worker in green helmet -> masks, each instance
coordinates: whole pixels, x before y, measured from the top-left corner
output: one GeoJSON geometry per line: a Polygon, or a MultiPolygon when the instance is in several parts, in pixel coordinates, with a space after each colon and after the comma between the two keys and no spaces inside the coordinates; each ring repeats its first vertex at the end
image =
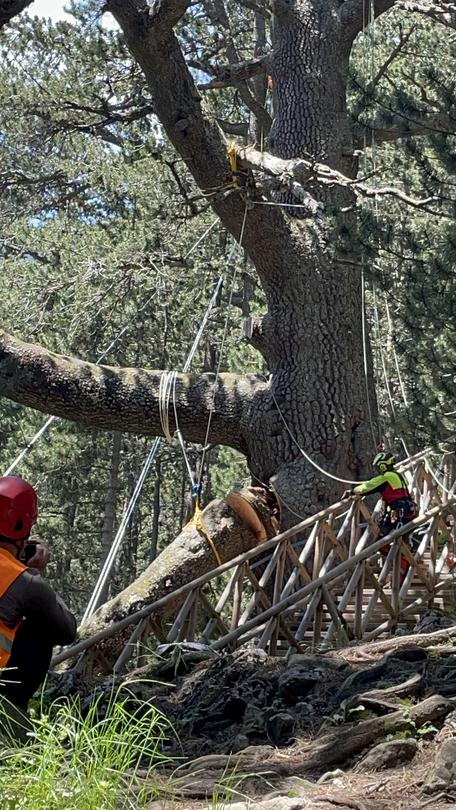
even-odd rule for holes
{"type": "MultiPolygon", "coordinates": [[[[364,496],[370,494],[377,493],[381,495],[385,507],[383,516],[379,523],[380,537],[385,536],[394,530],[410,522],[416,515],[416,507],[404,476],[394,469],[395,458],[390,452],[382,450],[373,458],[373,465],[377,473],[373,478],[356,485],[351,489],[344,492],[342,499],[354,496],[364,496]]],[[[402,556],[401,561],[401,569],[404,577],[409,566],[402,556]]],[[[389,543],[380,550],[384,556],[389,552],[389,543]]]]}

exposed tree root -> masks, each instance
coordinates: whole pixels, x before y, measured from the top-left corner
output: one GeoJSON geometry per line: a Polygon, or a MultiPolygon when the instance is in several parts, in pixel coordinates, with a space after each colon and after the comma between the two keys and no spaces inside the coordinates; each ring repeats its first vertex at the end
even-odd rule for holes
{"type": "Polygon", "coordinates": [[[456,626],[425,634],[420,634],[397,637],[377,642],[371,642],[356,644],[338,651],[334,653],[335,656],[351,663],[369,662],[377,659],[385,654],[408,648],[418,647],[425,648],[443,644],[456,639],[456,626]]]}
{"type": "Polygon", "coordinates": [[[398,710],[382,717],[372,719],[338,729],[312,741],[303,750],[296,747],[281,750],[268,746],[253,746],[233,755],[212,755],[201,757],[183,765],[172,774],[175,787],[182,796],[195,798],[209,795],[214,792],[226,773],[233,772],[239,777],[261,777],[270,782],[278,779],[295,775],[318,774],[338,764],[343,764],[383,736],[406,730],[421,728],[426,723],[439,724],[454,708],[454,703],[436,694],[424,700],[406,711],[398,710]]]}

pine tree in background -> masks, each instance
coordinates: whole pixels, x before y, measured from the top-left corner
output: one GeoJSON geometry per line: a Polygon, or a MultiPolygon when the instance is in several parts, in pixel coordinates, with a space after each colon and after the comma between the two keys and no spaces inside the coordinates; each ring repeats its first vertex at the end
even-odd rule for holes
{"type": "Polygon", "coordinates": [[[403,13],[389,23],[370,26],[370,33],[360,43],[353,69],[353,112],[362,138],[367,146],[364,170],[372,175],[372,185],[382,185],[389,176],[399,181],[410,196],[430,199],[425,209],[400,206],[393,202],[387,206],[378,205],[365,211],[363,237],[369,259],[366,271],[373,340],[376,354],[376,371],[379,401],[382,409],[384,436],[402,452],[401,438],[411,450],[443,439],[456,430],[456,348],[455,343],[456,281],[455,195],[456,143],[454,132],[456,117],[453,47],[456,36],[453,31],[403,13]],[[389,144],[389,128],[403,127],[404,138],[389,144]],[[423,138],[421,129],[415,137],[404,137],[417,130],[416,121],[427,122],[428,134],[423,138]]]}

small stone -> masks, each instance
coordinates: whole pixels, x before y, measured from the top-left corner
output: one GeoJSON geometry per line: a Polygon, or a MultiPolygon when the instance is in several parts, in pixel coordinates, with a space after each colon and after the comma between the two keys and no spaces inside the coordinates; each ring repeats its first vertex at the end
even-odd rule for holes
{"type": "Polygon", "coordinates": [[[278,691],[279,695],[289,706],[299,702],[300,698],[306,697],[318,682],[320,678],[317,670],[305,669],[298,667],[294,667],[286,670],[279,678],[278,683],[278,691]]]}
{"type": "Polygon", "coordinates": [[[250,742],[248,738],[245,734],[238,734],[234,739],[231,748],[232,753],[236,753],[243,750],[249,746],[250,742]]]}
{"type": "Polygon", "coordinates": [[[456,738],[449,738],[443,742],[437,751],[435,758],[435,766],[429,782],[424,788],[425,792],[430,793],[446,790],[453,788],[456,784],[456,738]]]}
{"type": "Polygon", "coordinates": [[[294,719],[292,715],[286,712],[279,712],[271,717],[268,721],[267,726],[268,736],[275,745],[284,745],[290,742],[291,740],[294,728],[294,719]]]}
{"type": "Polygon", "coordinates": [[[418,745],[416,739],[410,738],[411,739],[394,740],[380,744],[371,749],[355,767],[355,771],[376,771],[395,767],[399,764],[409,761],[414,757],[418,749],[418,745]]]}
{"type": "Polygon", "coordinates": [[[311,704],[307,702],[297,702],[294,708],[296,713],[297,714],[303,716],[311,714],[313,710],[313,708],[311,704]]]}
{"type": "Polygon", "coordinates": [[[325,773],[318,779],[317,784],[321,784],[329,782],[336,782],[344,777],[344,773],[341,769],[337,769],[333,771],[329,771],[325,773]]]}
{"type": "Polygon", "coordinates": [[[316,805],[313,799],[297,798],[293,798],[285,796],[277,796],[269,800],[249,800],[246,804],[245,802],[239,803],[229,804],[230,810],[315,810],[316,805]]]}

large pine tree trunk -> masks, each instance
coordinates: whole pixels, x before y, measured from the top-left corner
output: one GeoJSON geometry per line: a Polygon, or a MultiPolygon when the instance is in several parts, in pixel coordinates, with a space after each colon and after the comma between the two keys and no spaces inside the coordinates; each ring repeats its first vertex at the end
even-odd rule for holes
{"type": "MultiPolygon", "coordinates": [[[[281,233],[280,261],[270,247],[275,233],[258,233],[258,238],[266,244],[265,256],[256,251],[255,263],[267,295],[268,311],[256,340],[271,372],[267,387],[254,402],[250,411],[249,460],[253,474],[266,482],[271,478],[278,497],[294,511],[285,516],[285,523],[296,522],[296,514],[305,515],[334,499],[341,490],[341,485],[319,474],[301,455],[276,406],[275,399],[294,438],[320,466],[338,476],[351,479],[364,476],[374,444],[368,413],[363,356],[360,255],[358,250],[354,192],[346,189],[314,186],[311,194],[325,205],[319,217],[306,217],[301,208],[289,208],[289,230],[285,238],[281,233]]],[[[350,43],[331,2],[324,0],[298,0],[294,4],[276,3],[275,47],[272,71],[276,115],[269,139],[269,150],[284,159],[308,156],[352,177],[356,172],[353,143],[346,107],[346,83],[350,43]]],[[[299,202],[289,194],[279,197],[280,202],[299,202]]],[[[369,382],[372,414],[375,420],[375,399],[369,382]]]]}

